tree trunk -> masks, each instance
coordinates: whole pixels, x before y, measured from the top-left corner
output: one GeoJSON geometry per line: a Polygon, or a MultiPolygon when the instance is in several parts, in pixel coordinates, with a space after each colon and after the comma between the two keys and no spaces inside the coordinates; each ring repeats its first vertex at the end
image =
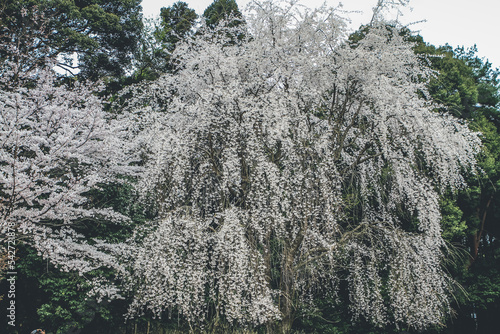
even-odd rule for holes
{"type": "Polygon", "coordinates": [[[479,229],[473,238],[472,244],[473,242],[471,253],[472,253],[467,268],[470,268],[472,265],[476,260],[478,256],[479,247],[483,232],[484,232],[485,221],[486,219],[488,210],[490,205],[493,198],[493,196],[491,196],[488,201],[484,210],[483,214],[481,218],[481,224],[479,229]]]}
{"type": "Polygon", "coordinates": [[[282,295],[281,297],[280,308],[283,318],[282,322],[281,331],[283,334],[290,333],[294,319],[295,308],[294,303],[295,295],[294,280],[295,282],[296,273],[294,270],[294,260],[297,253],[303,240],[306,227],[304,224],[299,233],[292,243],[287,245],[287,247],[284,251],[283,257],[284,259],[282,264],[280,288],[282,295]]]}

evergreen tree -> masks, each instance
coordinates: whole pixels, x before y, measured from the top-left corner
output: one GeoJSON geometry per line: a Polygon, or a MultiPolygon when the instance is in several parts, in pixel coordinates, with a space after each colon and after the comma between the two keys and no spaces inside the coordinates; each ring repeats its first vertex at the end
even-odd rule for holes
{"type": "Polygon", "coordinates": [[[198,17],[194,10],[188,7],[188,4],[184,2],[178,1],[171,6],[166,8],[162,8],[160,13],[161,21],[161,30],[156,31],[156,35],[161,42],[164,43],[166,49],[170,52],[174,50],[177,43],[194,33],[194,26],[198,17]]]}
{"type": "Polygon", "coordinates": [[[426,44],[421,37],[416,37],[415,53],[426,55],[431,67],[437,71],[437,75],[428,84],[430,96],[442,106],[438,110],[445,110],[468,121],[471,129],[479,132],[482,143],[482,151],[478,158],[478,163],[483,173],[469,176],[467,189],[454,194],[449,194],[442,201],[443,219],[443,236],[467,254],[454,262],[453,271],[460,284],[465,288],[466,295],[459,293],[458,318],[451,324],[460,333],[469,333],[478,329],[478,333],[490,333],[492,329],[499,326],[498,319],[495,315],[500,306],[500,282],[498,269],[500,265],[500,250],[498,222],[500,218],[499,206],[500,202],[500,195],[498,191],[500,183],[500,135],[499,131],[500,121],[500,90],[499,69],[493,69],[490,63],[479,58],[475,47],[466,50],[462,47],[454,50],[448,45],[439,48],[426,44]]]}
{"type": "Polygon", "coordinates": [[[35,66],[44,66],[46,58],[57,59],[56,65],[68,74],[93,79],[108,77],[118,78],[123,75],[129,70],[133,54],[137,46],[142,27],[142,18],[140,0],[118,0],[106,1],[94,0],[86,1],[64,0],[5,0],[0,7],[0,41],[3,45],[10,46],[14,45],[29,57],[21,59],[8,47],[2,48],[0,55],[2,59],[20,63],[25,71],[35,66]]]}
{"type": "Polygon", "coordinates": [[[215,0],[212,4],[207,7],[203,14],[203,16],[205,19],[208,27],[213,28],[219,24],[220,22],[230,20],[230,26],[236,26],[244,23],[243,17],[241,13],[235,0],[215,0]]]}

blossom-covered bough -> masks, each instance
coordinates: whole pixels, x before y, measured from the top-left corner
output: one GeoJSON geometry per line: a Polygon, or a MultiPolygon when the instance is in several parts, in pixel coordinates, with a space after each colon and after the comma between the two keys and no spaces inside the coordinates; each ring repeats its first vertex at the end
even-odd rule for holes
{"type": "Polygon", "coordinates": [[[439,191],[463,186],[462,171],[473,166],[479,143],[477,136],[458,120],[435,112],[425,97],[425,79],[431,75],[396,28],[374,21],[365,37],[355,44],[345,44],[345,23],[335,12],[324,7],[310,12],[284,3],[253,3],[244,28],[219,26],[217,30],[202,34],[178,47],[175,56],[177,73],[165,76],[141,90],[134,113],[141,116],[146,130],[138,136],[149,158],[141,189],[156,200],[160,219],[137,233],[136,241],[128,250],[130,275],[124,279],[135,295],[130,314],[150,312],[158,316],[171,311],[180,313],[192,325],[201,326],[209,319],[222,319],[232,324],[255,326],[279,320],[288,331],[300,306],[314,307],[314,296],[336,297],[342,281],[348,289],[350,308],[354,318],[364,318],[378,325],[403,325],[418,329],[441,323],[448,313],[452,282],[442,267],[444,241],[440,234],[439,191]],[[246,36],[242,41],[234,42],[235,35],[246,36]]]}
{"type": "MultiPolygon", "coordinates": [[[[88,193],[106,183],[119,182],[118,176],[131,175],[137,172],[137,168],[130,166],[124,143],[121,139],[124,133],[123,122],[114,120],[104,109],[102,101],[98,96],[99,86],[83,82],[75,82],[70,86],[64,85],[50,68],[33,68],[27,71],[16,63],[7,61],[2,64],[0,76],[0,224],[2,251],[7,249],[6,239],[9,235],[9,255],[19,243],[27,244],[65,270],[76,270],[83,274],[105,265],[113,268],[114,258],[100,249],[101,242],[88,241],[73,228],[83,221],[124,223],[130,219],[109,208],[98,208],[92,205],[88,193]]],[[[14,261],[10,261],[9,271],[15,271],[14,261]]]]}

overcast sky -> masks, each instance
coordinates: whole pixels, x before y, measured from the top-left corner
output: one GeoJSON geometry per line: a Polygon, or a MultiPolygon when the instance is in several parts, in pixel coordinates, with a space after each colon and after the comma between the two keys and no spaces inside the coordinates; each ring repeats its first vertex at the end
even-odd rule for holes
{"type": "MultiPolygon", "coordinates": [[[[479,51],[479,55],[488,59],[496,67],[500,67],[500,0],[411,0],[409,7],[399,21],[405,24],[425,20],[424,22],[409,26],[413,30],[419,30],[425,41],[437,46],[447,43],[454,47],[459,46],[472,47],[475,43],[479,51]]],[[[369,22],[373,8],[378,0],[343,0],[343,9],[347,11],[362,11],[362,13],[352,13],[348,15],[353,22],[352,29],[358,28],[360,24],[369,22]]],[[[147,18],[158,15],[161,7],[167,7],[173,4],[176,0],[142,0],[143,12],[147,18]]],[[[195,9],[199,15],[207,8],[214,0],[184,0],[191,8],[195,9]]],[[[302,0],[301,3],[311,7],[322,5],[325,0],[302,0]]],[[[246,5],[250,0],[237,0],[240,10],[244,11],[246,5]]],[[[328,5],[338,6],[339,0],[327,0],[328,5]]]]}

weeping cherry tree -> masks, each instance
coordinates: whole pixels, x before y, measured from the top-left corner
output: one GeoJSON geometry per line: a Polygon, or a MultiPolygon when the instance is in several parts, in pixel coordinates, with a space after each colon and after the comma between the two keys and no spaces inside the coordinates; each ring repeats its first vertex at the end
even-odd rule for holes
{"type": "Polygon", "coordinates": [[[134,293],[130,316],[149,312],[157,316],[176,311],[193,326],[201,326],[216,318],[237,326],[269,325],[279,320],[284,331],[289,331],[300,307],[313,306],[317,295],[336,299],[341,288],[346,287],[353,319],[364,319],[378,325],[407,326],[418,330],[441,323],[450,311],[449,299],[454,284],[442,268],[444,243],[441,235],[438,199],[441,191],[465,186],[461,174],[473,167],[480,140],[463,123],[448,115],[434,112],[426,96],[425,81],[432,75],[395,28],[374,20],[366,36],[354,45],[346,43],[346,22],[332,9],[307,10],[287,3],[257,2],[250,6],[244,27],[219,26],[179,45],[174,55],[177,71],[139,89],[129,104],[132,114],[142,121],[137,137],[147,157],[146,171],[140,188],[156,205],[159,219],[139,229],[126,251],[129,272],[124,277],[125,287],[134,293]],[[235,44],[231,37],[246,36],[235,44]]]}

